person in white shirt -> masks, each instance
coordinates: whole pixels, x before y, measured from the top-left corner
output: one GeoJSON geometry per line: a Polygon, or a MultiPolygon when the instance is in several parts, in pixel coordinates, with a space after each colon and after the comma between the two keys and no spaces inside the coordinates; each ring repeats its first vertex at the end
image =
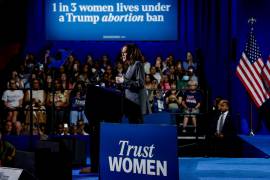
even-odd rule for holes
{"type": "Polygon", "coordinates": [[[13,79],[12,79],[9,81],[10,89],[4,91],[3,95],[2,96],[2,101],[4,102],[4,106],[7,110],[8,111],[7,120],[13,122],[14,124],[17,120],[18,113],[18,109],[22,107],[22,104],[24,95],[22,90],[18,90],[16,83],[17,82],[13,79]]]}
{"type": "Polygon", "coordinates": [[[142,63],[144,67],[145,74],[150,74],[150,71],[151,65],[146,59],[143,55],[142,58],[142,63]]]}

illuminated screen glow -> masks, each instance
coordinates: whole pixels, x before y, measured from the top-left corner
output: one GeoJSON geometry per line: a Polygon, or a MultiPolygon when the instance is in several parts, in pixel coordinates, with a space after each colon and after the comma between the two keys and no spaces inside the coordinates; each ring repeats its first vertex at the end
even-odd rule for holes
{"type": "Polygon", "coordinates": [[[47,0],[45,6],[46,28],[46,34],[47,40],[84,40],[107,41],[124,41],[129,40],[146,41],[177,40],[178,8],[177,0],[97,0],[47,0]]]}

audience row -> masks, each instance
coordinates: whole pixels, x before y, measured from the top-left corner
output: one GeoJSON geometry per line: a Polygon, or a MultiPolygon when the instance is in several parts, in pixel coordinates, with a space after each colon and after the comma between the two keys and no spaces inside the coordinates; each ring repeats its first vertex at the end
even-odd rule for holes
{"type": "MultiPolygon", "coordinates": [[[[10,122],[15,124],[19,121],[27,127],[32,122],[39,127],[42,125],[44,133],[56,133],[58,124],[66,124],[72,127],[81,121],[87,125],[91,120],[86,118],[84,111],[86,96],[87,86],[91,84],[108,88],[122,89],[122,87],[115,83],[115,78],[120,75],[125,73],[127,67],[119,58],[113,66],[107,55],[102,56],[101,61],[94,61],[91,56],[87,56],[86,62],[82,64],[74,55],[64,50],[59,50],[55,56],[50,55],[50,51],[46,51],[43,60],[37,61],[32,54],[28,54],[19,68],[12,71],[2,95],[3,106],[6,111],[2,115],[2,122],[10,122]]],[[[198,90],[199,84],[199,79],[196,73],[198,66],[193,60],[192,54],[188,52],[186,61],[175,61],[173,56],[169,56],[164,60],[158,55],[153,65],[144,58],[143,62],[145,70],[145,86],[148,94],[147,101],[148,113],[158,112],[166,110],[173,112],[182,112],[187,114],[184,119],[184,128],[188,121],[189,117],[192,117],[192,122],[196,128],[196,118],[195,114],[199,113],[202,97],[200,90],[198,90]]]]}

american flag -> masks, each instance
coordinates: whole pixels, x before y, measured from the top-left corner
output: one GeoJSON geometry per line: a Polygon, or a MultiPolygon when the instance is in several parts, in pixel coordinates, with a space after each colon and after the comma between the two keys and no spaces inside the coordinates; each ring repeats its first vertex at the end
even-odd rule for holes
{"type": "Polygon", "coordinates": [[[258,46],[253,30],[253,28],[252,27],[249,33],[248,40],[246,44],[246,46],[239,63],[237,67],[236,73],[238,77],[242,83],[244,85],[250,96],[253,100],[257,107],[259,107],[268,99],[270,95],[267,92],[264,86],[262,78],[262,70],[264,66],[264,64],[261,57],[261,53],[258,46]]]}
{"type": "Polygon", "coordinates": [[[269,94],[270,92],[270,57],[269,55],[268,60],[263,69],[262,75],[265,85],[266,89],[268,92],[269,94]]]}

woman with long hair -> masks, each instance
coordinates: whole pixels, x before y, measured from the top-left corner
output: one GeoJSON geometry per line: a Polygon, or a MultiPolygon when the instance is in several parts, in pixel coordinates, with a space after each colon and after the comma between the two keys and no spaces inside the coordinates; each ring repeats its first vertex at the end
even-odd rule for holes
{"type": "Polygon", "coordinates": [[[125,113],[128,118],[130,123],[143,123],[143,116],[146,112],[146,90],[144,86],[145,82],[145,74],[143,65],[142,60],[142,54],[139,48],[134,44],[128,44],[123,46],[121,50],[123,62],[128,64],[128,68],[125,74],[126,75],[116,77],[116,83],[122,83],[124,87],[125,91],[125,97],[126,99],[124,109],[125,113]]]}

